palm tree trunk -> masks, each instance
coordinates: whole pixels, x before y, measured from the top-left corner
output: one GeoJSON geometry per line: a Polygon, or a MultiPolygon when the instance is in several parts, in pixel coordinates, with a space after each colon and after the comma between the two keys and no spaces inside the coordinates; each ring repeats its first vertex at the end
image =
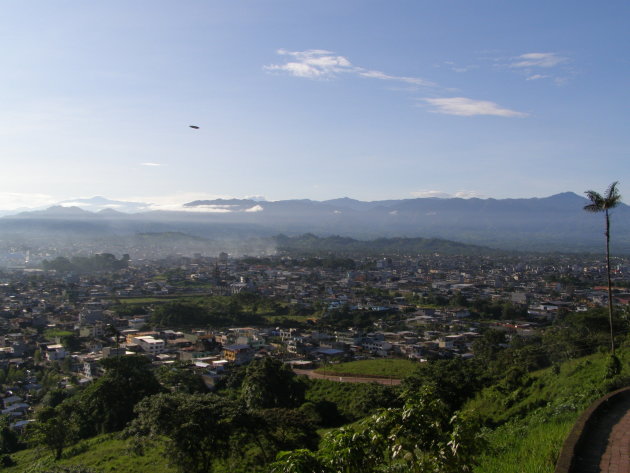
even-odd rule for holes
{"type": "Polygon", "coordinates": [[[606,268],[607,272],[608,294],[608,300],[609,322],[610,330],[611,348],[611,352],[613,356],[615,353],[615,348],[613,330],[613,311],[612,288],[611,278],[610,259],[610,223],[608,210],[606,209],[605,213],[606,221],[606,230],[605,234],[606,238],[606,268]]]}

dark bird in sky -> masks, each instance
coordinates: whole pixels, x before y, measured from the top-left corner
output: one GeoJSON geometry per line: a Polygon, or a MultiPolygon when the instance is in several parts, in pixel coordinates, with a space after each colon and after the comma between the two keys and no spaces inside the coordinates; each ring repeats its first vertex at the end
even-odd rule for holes
{"type": "Polygon", "coordinates": [[[199,126],[193,125],[189,125],[189,127],[195,129],[199,129],[199,126]]]}

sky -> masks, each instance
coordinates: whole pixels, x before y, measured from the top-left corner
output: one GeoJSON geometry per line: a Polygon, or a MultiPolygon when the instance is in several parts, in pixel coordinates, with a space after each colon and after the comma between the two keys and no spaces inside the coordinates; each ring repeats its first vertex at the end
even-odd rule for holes
{"type": "Polygon", "coordinates": [[[367,201],[431,196],[499,198],[542,197],[566,191],[604,190],[612,182],[619,179],[621,194],[630,183],[630,119],[630,3],[624,0],[594,1],[377,0],[147,0],[92,2],[73,0],[6,0],[0,22],[0,210],[47,206],[62,201],[101,195],[113,199],[147,202],[163,208],[200,198],[308,199],[323,200],[346,196],[367,201]]]}

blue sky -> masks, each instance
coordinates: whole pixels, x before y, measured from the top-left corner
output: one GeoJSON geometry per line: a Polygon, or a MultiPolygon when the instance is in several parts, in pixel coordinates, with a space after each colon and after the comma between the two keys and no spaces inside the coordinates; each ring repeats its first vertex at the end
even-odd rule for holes
{"type": "Polygon", "coordinates": [[[623,194],[629,169],[630,4],[624,1],[402,1],[276,1],[144,0],[99,2],[34,0],[5,2],[0,20],[0,130],[0,209],[45,205],[63,200],[100,195],[122,200],[139,200],[166,207],[198,198],[261,196],[269,200],[304,198],[319,200],[348,196],[365,201],[430,196],[535,197],[567,191],[604,190],[611,181],[620,180],[623,194]]]}

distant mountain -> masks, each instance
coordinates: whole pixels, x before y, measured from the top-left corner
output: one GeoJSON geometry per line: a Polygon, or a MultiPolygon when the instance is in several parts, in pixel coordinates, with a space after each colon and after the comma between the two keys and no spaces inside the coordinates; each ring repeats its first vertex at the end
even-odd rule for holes
{"type": "MultiPolygon", "coordinates": [[[[18,215],[0,218],[0,236],[25,234],[34,235],[63,235],[71,240],[95,234],[102,237],[143,233],[179,232],[206,239],[234,240],[272,236],[281,233],[292,236],[310,233],[320,236],[335,235],[365,240],[383,237],[436,238],[493,248],[547,251],[601,251],[603,247],[603,216],[582,211],[588,200],[570,191],[543,198],[519,199],[497,199],[425,198],[364,202],[345,197],[321,202],[310,200],[290,200],[271,202],[248,199],[220,199],[189,202],[184,206],[188,211],[146,211],[123,214],[112,206],[94,213],[75,207],[55,207],[42,211],[24,212],[18,215]]],[[[624,204],[612,211],[612,236],[613,252],[630,253],[630,207],[624,204]]],[[[98,203],[117,202],[98,197],[88,200],[98,203]]]]}

